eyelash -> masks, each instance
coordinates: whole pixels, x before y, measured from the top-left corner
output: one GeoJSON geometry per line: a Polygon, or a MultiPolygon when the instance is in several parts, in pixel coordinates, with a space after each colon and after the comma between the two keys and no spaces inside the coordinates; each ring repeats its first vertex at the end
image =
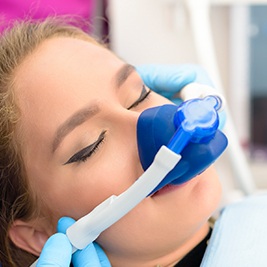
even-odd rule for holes
{"type": "MultiPolygon", "coordinates": [[[[106,131],[103,131],[100,135],[97,141],[90,145],[84,148],[75,154],[65,163],[62,165],[65,165],[77,162],[84,162],[95,153],[99,148],[101,144],[105,141],[106,135],[106,131]]],[[[136,107],[142,102],[147,99],[151,92],[151,90],[148,90],[147,92],[145,85],[143,85],[141,94],[139,98],[129,107],[127,108],[128,110],[132,108],[136,107]]]]}
{"type": "Polygon", "coordinates": [[[106,135],[106,131],[103,131],[100,135],[97,141],[90,145],[84,148],[75,154],[65,163],[63,164],[66,165],[71,163],[80,162],[84,162],[95,153],[99,148],[101,144],[105,141],[106,135]]]}
{"type": "Polygon", "coordinates": [[[126,109],[130,110],[132,108],[136,107],[142,102],[147,99],[151,92],[151,90],[148,90],[147,92],[145,85],[143,85],[141,94],[139,98],[129,107],[126,109]]]}

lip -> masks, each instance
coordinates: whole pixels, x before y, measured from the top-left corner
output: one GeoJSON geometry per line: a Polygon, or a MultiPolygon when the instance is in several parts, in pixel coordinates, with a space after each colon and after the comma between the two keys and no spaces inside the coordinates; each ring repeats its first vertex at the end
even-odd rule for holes
{"type": "Polygon", "coordinates": [[[156,197],[167,194],[173,191],[178,190],[184,187],[190,183],[193,181],[191,180],[195,180],[195,177],[186,182],[178,185],[170,184],[168,184],[163,187],[159,190],[154,193],[154,194],[150,196],[152,197],[156,197]]]}

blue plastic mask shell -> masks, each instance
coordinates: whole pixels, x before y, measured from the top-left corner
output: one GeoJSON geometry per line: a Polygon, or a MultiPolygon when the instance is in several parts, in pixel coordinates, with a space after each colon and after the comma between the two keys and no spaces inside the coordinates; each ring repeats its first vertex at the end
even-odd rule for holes
{"type": "MultiPolygon", "coordinates": [[[[178,106],[174,105],[165,105],[148,109],[142,112],[138,120],[137,127],[137,135],[139,156],[143,169],[146,170],[151,164],[157,152],[162,145],[167,146],[177,129],[177,125],[174,122],[174,117],[177,112],[178,106]]],[[[202,143],[197,143],[189,142],[186,147],[182,150],[181,154],[182,158],[178,164],[174,168],[151,193],[150,195],[158,190],[168,184],[176,184],[176,185],[184,183],[201,173],[211,165],[222,153],[227,148],[228,141],[225,135],[219,130],[215,130],[213,136],[208,138],[202,143]]]]}

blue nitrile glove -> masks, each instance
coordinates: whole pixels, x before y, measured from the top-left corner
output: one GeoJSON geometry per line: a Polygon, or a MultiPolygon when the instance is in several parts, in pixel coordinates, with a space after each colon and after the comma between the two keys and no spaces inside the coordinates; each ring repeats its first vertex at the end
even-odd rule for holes
{"type": "MultiPolygon", "coordinates": [[[[72,258],[72,262],[74,266],[75,267],[111,267],[111,265],[106,255],[100,246],[95,242],[93,242],[88,245],[85,249],[76,251],[73,255],[72,258]]],[[[67,228],[71,226],[71,225],[76,221],[71,218],[67,217],[63,217],[59,220],[58,225],[58,232],[65,233],[66,233],[67,228]]]]}
{"type": "MultiPolygon", "coordinates": [[[[173,102],[177,105],[180,105],[182,101],[180,98],[176,98],[175,95],[186,85],[193,82],[211,86],[211,87],[215,87],[214,86],[206,71],[200,66],[195,64],[166,65],[150,64],[145,65],[140,65],[136,67],[136,69],[146,85],[152,90],[164,96],[173,102]]],[[[222,129],[225,123],[226,119],[225,112],[219,112],[220,122],[219,129],[222,129]]]]}
{"type": "Polygon", "coordinates": [[[69,267],[71,260],[74,267],[112,267],[107,257],[104,252],[98,244],[94,243],[89,244],[85,249],[76,251],[72,256],[72,247],[70,242],[65,234],[68,227],[72,225],[75,221],[70,218],[64,217],[59,220],[58,225],[58,232],[49,238],[44,247],[41,254],[36,267],[48,267],[46,266],[55,267],[69,267]]]}
{"type": "Polygon", "coordinates": [[[61,233],[57,233],[53,235],[46,242],[36,266],[39,267],[45,267],[49,266],[54,267],[67,267],[70,265],[72,253],[72,247],[66,235],[61,233]]]}
{"type": "Polygon", "coordinates": [[[182,103],[180,99],[174,98],[174,95],[182,89],[186,85],[195,81],[196,77],[196,73],[194,69],[188,66],[190,65],[157,65],[149,64],[147,65],[141,65],[136,67],[136,69],[146,85],[151,89],[156,92],[173,101],[174,103],[178,104],[182,103]]]}

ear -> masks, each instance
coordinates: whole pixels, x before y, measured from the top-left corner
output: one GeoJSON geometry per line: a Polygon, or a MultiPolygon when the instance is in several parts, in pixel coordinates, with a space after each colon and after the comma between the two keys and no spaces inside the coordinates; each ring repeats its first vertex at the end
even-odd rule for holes
{"type": "Polygon", "coordinates": [[[46,230],[46,229],[39,226],[36,226],[36,222],[35,224],[29,222],[25,222],[21,220],[16,220],[13,224],[9,230],[9,236],[13,243],[18,247],[24,250],[37,256],[39,256],[43,247],[45,243],[49,237],[50,236],[46,230]]]}

